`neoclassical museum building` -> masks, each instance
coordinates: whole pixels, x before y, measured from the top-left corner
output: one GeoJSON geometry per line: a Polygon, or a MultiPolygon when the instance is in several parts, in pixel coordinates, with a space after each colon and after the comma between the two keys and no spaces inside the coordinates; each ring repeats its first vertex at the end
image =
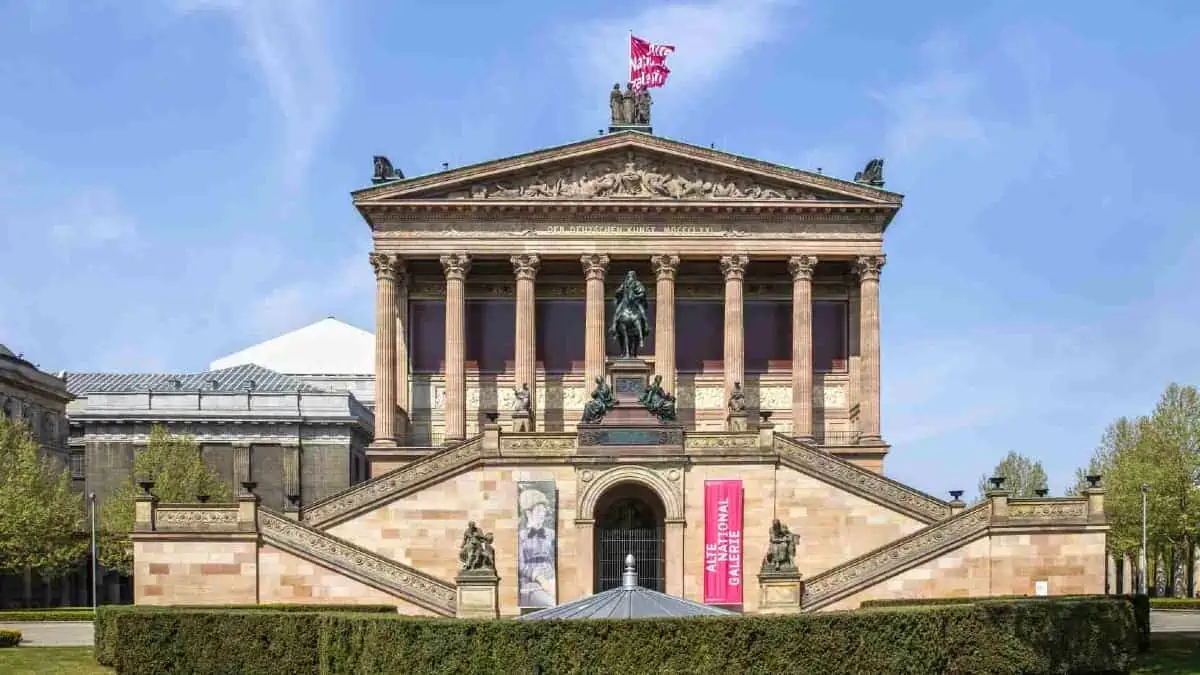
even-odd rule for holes
{"type": "Polygon", "coordinates": [[[750,612],[853,608],[867,598],[1104,592],[1106,524],[1099,485],[1079,497],[1014,499],[1000,485],[975,505],[930,495],[886,478],[887,435],[880,425],[880,306],[885,234],[902,209],[902,196],[884,189],[882,160],[872,160],[852,181],[768,163],[653,135],[648,127],[620,128],[584,141],[409,179],[378,156],[372,184],[352,196],[372,235],[376,295],[374,437],[366,452],[371,478],[289,512],[273,510],[246,484],[237,504],[161,505],[149,493],[138,502],[134,599],[145,604],[312,602],[394,603],[402,613],[438,616],[512,616],[565,603],[619,586],[625,557],[633,554],[640,585],[690,600],[750,612]],[[459,548],[474,536],[494,550],[494,575],[477,573],[459,548]],[[763,564],[768,551],[787,551],[783,564],[763,564]]]}

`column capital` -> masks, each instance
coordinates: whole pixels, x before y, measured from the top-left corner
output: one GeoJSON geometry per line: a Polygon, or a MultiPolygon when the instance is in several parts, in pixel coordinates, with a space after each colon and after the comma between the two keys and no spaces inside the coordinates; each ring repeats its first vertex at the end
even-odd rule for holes
{"type": "Polygon", "coordinates": [[[793,280],[811,280],[819,259],[815,256],[809,255],[791,256],[788,261],[788,268],[793,280]]]}
{"type": "Polygon", "coordinates": [[[610,260],[608,255],[603,254],[585,254],[581,256],[581,261],[587,280],[604,280],[610,260]]]}
{"type": "Polygon", "coordinates": [[[377,279],[382,280],[392,280],[394,281],[403,276],[405,269],[405,261],[399,256],[393,254],[371,253],[369,256],[369,261],[375,271],[377,279]]]}
{"type": "Polygon", "coordinates": [[[536,254],[520,254],[510,256],[510,261],[513,266],[514,272],[517,280],[534,280],[540,268],[540,257],[536,254]]]}
{"type": "Polygon", "coordinates": [[[881,271],[886,261],[886,255],[878,255],[876,256],[861,256],[857,257],[853,266],[855,273],[861,281],[879,281],[881,271]]]}
{"type": "Polygon", "coordinates": [[[469,271],[471,263],[470,255],[465,253],[450,253],[452,254],[441,255],[439,259],[444,271],[447,280],[464,280],[469,271]]]}
{"type": "Polygon", "coordinates": [[[737,255],[731,255],[721,256],[719,261],[720,267],[726,281],[733,280],[744,280],[745,270],[749,262],[748,256],[741,254],[737,255]]]}
{"type": "Polygon", "coordinates": [[[657,279],[662,280],[674,280],[680,263],[680,259],[678,255],[670,254],[663,254],[651,256],[651,263],[657,279]]]}

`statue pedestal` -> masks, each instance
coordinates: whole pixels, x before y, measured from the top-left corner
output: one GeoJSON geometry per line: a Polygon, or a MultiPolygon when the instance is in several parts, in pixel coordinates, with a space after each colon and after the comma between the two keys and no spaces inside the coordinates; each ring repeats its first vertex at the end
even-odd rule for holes
{"type": "Polygon", "coordinates": [[[531,416],[528,411],[514,411],[512,414],[512,432],[519,433],[531,432],[533,429],[531,416]]]}
{"type": "Polygon", "coordinates": [[[456,618],[481,619],[495,619],[499,617],[498,594],[499,578],[493,570],[474,570],[461,572],[456,578],[457,595],[456,618]]]}
{"type": "Polygon", "coordinates": [[[803,597],[804,585],[801,573],[794,571],[762,571],[758,576],[760,591],[759,612],[766,614],[796,613],[800,611],[803,597]]]}
{"type": "Polygon", "coordinates": [[[624,131],[636,131],[648,134],[652,134],[653,133],[651,125],[631,124],[611,124],[608,129],[609,133],[616,133],[624,131]]]}
{"type": "Polygon", "coordinates": [[[727,431],[738,432],[743,432],[748,430],[748,414],[744,411],[738,412],[730,412],[727,418],[727,423],[726,427],[727,431]]]}
{"type": "Polygon", "coordinates": [[[682,455],[684,440],[683,425],[676,422],[662,422],[639,401],[647,385],[652,369],[650,363],[643,359],[619,359],[608,361],[608,374],[616,405],[599,424],[579,424],[577,454],[588,456],[682,455]]]}

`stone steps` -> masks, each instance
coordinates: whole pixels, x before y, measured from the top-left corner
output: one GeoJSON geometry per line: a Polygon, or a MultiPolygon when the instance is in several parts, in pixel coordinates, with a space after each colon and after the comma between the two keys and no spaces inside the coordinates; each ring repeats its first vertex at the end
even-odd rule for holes
{"type": "Polygon", "coordinates": [[[442,616],[453,617],[456,612],[456,588],[453,584],[350,543],[266,508],[259,508],[258,523],[263,543],[323,566],[377,589],[442,616]]]}

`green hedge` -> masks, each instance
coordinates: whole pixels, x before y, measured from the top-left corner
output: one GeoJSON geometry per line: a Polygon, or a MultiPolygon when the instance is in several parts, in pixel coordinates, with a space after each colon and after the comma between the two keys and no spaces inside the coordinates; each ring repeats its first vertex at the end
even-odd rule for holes
{"type": "Polygon", "coordinates": [[[22,633],[17,630],[0,629],[0,648],[15,647],[22,641],[22,633]]]}
{"type": "Polygon", "coordinates": [[[100,607],[95,618],[94,634],[95,659],[102,665],[112,667],[115,662],[115,648],[118,640],[117,623],[113,618],[130,612],[145,613],[172,613],[184,610],[206,611],[210,612],[225,611],[240,612],[303,613],[309,614],[331,612],[351,612],[373,614],[397,614],[397,607],[392,605],[291,604],[261,604],[255,605],[172,606],[124,605],[104,606],[100,607]]]}
{"type": "Polygon", "coordinates": [[[1150,606],[1154,609],[1200,610],[1200,598],[1149,598],[1150,606]]]}
{"type": "Polygon", "coordinates": [[[94,612],[90,609],[82,609],[62,608],[64,609],[40,610],[22,610],[0,611],[0,622],[53,622],[76,621],[92,621],[94,612]]]}
{"type": "Polygon", "coordinates": [[[717,673],[744,672],[817,673],[858,672],[881,673],[1087,673],[1126,672],[1130,666],[1136,638],[1131,604],[1119,598],[1083,598],[1044,602],[998,602],[777,616],[746,616],[682,619],[563,621],[493,621],[425,620],[377,614],[191,610],[128,610],[103,612],[97,627],[97,659],[124,674],[175,673],[446,673],[598,672],[642,673],[659,672],[717,673]]]}
{"type": "MultiPolygon", "coordinates": [[[[924,606],[939,606],[973,604],[984,602],[1041,601],[1056,601],[1096,598],[1121,598],[1132,604],[1137,629],[1138,651],[1143,653],[1149,649],[1150,629],[1150,611],[1152,607],[1159,608],[1162,599],[1152,599],[1145,595],[1110,595],[1058,596],[1028,596],[1008,595],[1000,596],[950,597],[913,599],[888,599],[868,600],[861,603],[859,608],[890,608],[924,606]]],[[[1198,601],[1196,607],[1200,608],[1198,601]]]]}

